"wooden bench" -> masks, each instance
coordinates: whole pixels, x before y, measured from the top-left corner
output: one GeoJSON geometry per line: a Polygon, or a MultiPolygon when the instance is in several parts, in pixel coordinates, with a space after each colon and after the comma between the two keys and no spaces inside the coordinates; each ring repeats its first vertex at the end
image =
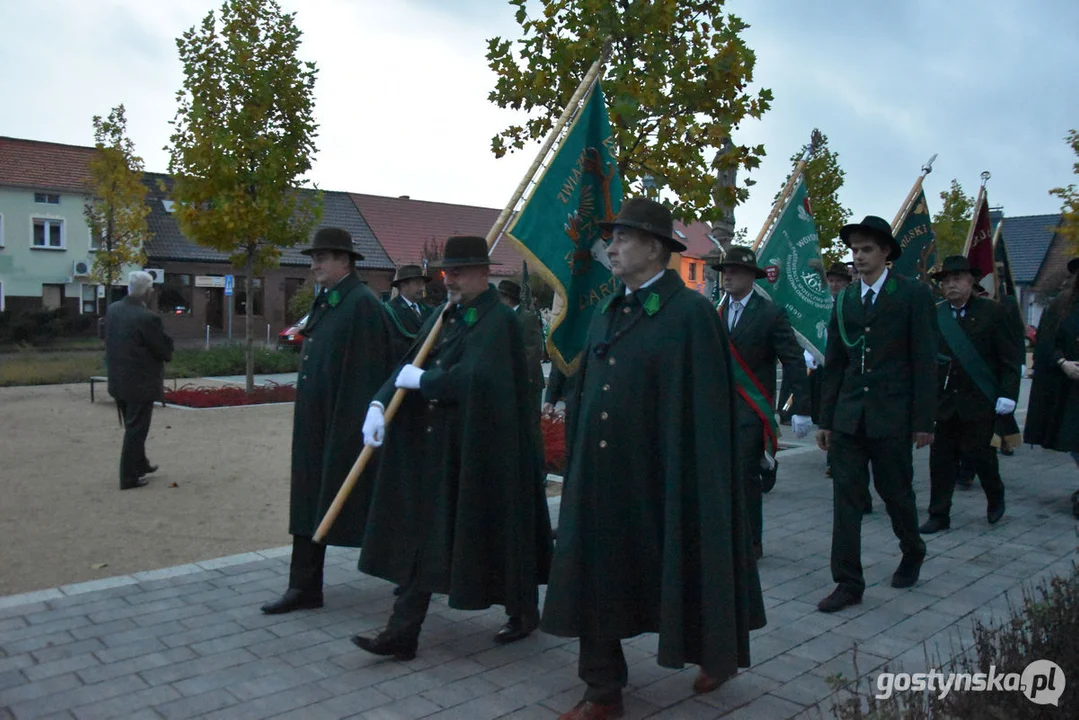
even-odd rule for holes
{"type": "MultiPolygon", "coordinates": [[[[99,382],[107,384],[108,379],[107,376],[91,376],[89,380],[90,384],[91,403],[95,402],[95,384],[99,382]]],[[[166,403],[164,399],[160,400],[162,407],[166,407],[166,403]]]]}

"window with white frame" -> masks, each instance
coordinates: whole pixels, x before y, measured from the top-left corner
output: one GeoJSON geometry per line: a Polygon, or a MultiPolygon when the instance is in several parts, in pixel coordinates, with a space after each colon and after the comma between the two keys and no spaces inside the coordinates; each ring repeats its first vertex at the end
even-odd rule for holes
{"type": "Polygon", "coordinates": [[[38,193],[34,193],[34,202],[40,204],[60,205],[60,197],[58,194],[38,193]]]}
{"type": "Polygon", "coordinates": [[[63,220],[55,218],[33,218],[33,234],[32,247],[40,249],[65,249],[63,220]]]}

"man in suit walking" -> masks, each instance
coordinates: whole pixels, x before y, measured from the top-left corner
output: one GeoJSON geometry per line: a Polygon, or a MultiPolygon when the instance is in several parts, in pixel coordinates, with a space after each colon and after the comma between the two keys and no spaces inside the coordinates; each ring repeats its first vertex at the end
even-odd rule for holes
{"type": "Polygon", "coordinates": [[[886,220],[868,215],[861,223],[844,225],[839,236],[850,248],[861,280],[842,291],[836,301],[828,331],[821,421],[817,439],[820,448],[831,453],[834,500],[831,569],[837,588],[817,605],[822,612],[834,612],[861,601],[865,586],[860,550],[862,517],[871,463],[876,492],[883,499],[902,552],[902,559],[892,578],[892,587],[907,588],[916,584],[926,550],[918,531],[917,507],[913,487],[912,443],[921,448],[931,444],[936,400],[936,327],[933,303],[927,286],[890,272],[886,262],[897,259],[902,251],[886,220]]]}
{"type": "Polygon", "coordinates": [[[146,307],[153,290],[153,275],[143,271],[134,271],[129,275],[128,296],[108,306],[105,325],[106,341],[105,361],[107,370],[109,393],[116,401],[125,429],[120,468],[120,488],[124,490],[147,485],[145,476],[157,470],[157,466],[151,465],[145,453],[145,443],[150,427],[154,402],[163,397],[164,363],[172,359],[173,339],[165,333],[161,317],[146,307]]]}
{"type": "Polygon", "coordinates": [[[763,555],[762,542],[763,511],[762,493],[771,490],[775,483],[777,439],[777,427],[775,422],[776,362],[782,363],[785,381],[789,379],[793,392],[795,412],[790,421],[797,438],[806,437],[811,427],[808,378],[803,353],[784,310],[754,291],[754,281],[767,277],[765,271],[758,267],[755,253],[749,248],[732,246],[721,261],[711,266],[723,274],[723,286],[727,296],[720,308],[721,317],[729,332],[732,358],[738,395],[738,417],[741,476],[746,488],[747,507],[752,531],[753,551],[758,559],[763,555]]]}
{"type": "Polygon", "coordinates": [[[940,283],[945,299],[937,307],[942,384],[936,416],[935,437],[930,453],[931,493],[928,519],[919,529],[923,535],[950,528],[950,510],[961,458],[966,456],[981,479],[987,500],[987,519],[990,524],[998,523],[1005,511],[1005,490],[1000,475],[996,453],[990,444],[996,417],[1014,412],[1019,390],[1022,346],[1005,317],[1006,308],[1000,304],[973,294],[973,286],[980,275],[964,256],[951,256],[944,260],[941,270],[931,276],[940,283]]]}
{"type": "Polygon", "coordinates": [[[424,274],[420,265],[403,265],[398,269],[397,274],[391,285],[397,290],[397,294],[386,305],[395,333],[394,346],[397,359],[403,357],[411,346],[420,328],[433,311],[431,307],[422,303],[426,285],[432,278],[424,274]]]}

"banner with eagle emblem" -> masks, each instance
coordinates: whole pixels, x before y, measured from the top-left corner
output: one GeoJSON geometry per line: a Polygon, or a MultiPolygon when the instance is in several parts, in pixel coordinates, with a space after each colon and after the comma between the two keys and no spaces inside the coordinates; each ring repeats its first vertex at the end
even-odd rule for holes
{"type": "Polygon", "coordinates": [[[575,372],[585,343],[592,316],[616,287],[605,250],[608,239],[596,223],[612,221],[621,207],[622,188],[604,95],[598,81],[577,114],[525,204],[506,233],[527,262],[555,291],[556,297],[547,339],[547,348],[554,365],[567,375],[575,372]]]}

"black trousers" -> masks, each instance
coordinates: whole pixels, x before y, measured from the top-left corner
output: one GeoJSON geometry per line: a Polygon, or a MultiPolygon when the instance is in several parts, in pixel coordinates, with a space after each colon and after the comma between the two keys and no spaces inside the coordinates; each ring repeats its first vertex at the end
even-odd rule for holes
{"type": "Polygon", "coordinates": [[[867,438],[862,427],[854,435],[833,430],[830,437],[834,504],[831,566],[834,582],[858,596],[864,592],[865,584],[860,557],[861,529],[865,499],[869,491],[869,468],[871,463],[875,488],[885,505],[903,555],[925,556],[925,544],[919,533],[915,494],[912,487],[913,473],[911,437],[907,435],[879,438],[867,438]]]}
{"type": "Polygon", "coordinates": [[[317,593],[322,591],[324,562],[326,546],[313,541],[312,537],[293,535],[293,549],[291,558],[289,588],[307,592],[317,593]]]}
{"type": "Polygon", "coordinates": [[[125,429],[120,464],[120,488],[130,488],[138,479],[144,475],[150,464],[145,454],[145,444],[150,427],[153,409],[153,401],[136,403],[117,400],[117,406],[122,417],[125,429]]]}
{"type": "Polygon", "coordinates": [[[581,636],[579,644],[579,676],[588,686],[583,700],[601,704],[616,704],[622,701],[622,690],[628,683],[628,671],[620,640],[616,638],[606,638],[590,636],[581,636]]]}
{"type": "Polygon", "coordinates": [[[930,516],[949,519],[961,458],[967,459],[980,479],[989,505],[993,506],[1004,500],[1004,487],[1000,474],[996,451],[990,444],[996,421],[995,417],[972,421],[963,419],[957,414],[952,414],[949,418],[937,421],[934,439],[930,452],[931,491],[929,509],[930,516]]]}
{"type": "Polygon", "coordinates": [[[754,424],[743,424],[738,427],[739,455],[739,462],[745,495],[752,542],[758,545],[762,545],[763,521],[762,466],[764,451],[763,429],[758,421],[754,424]]]}

